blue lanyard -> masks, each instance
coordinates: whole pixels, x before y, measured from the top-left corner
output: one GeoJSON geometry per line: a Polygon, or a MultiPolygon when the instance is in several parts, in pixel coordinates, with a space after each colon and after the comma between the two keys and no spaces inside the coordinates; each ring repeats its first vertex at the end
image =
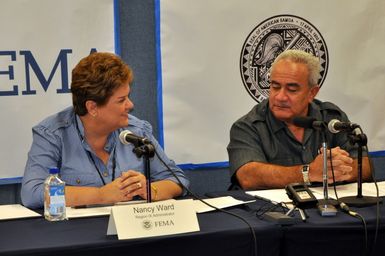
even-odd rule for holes
{"type": "MultiPolygon", "coordinates": [[[[87,150],[83,147],[89,158],[93,164],[104,186],[106,183],[99,169],[96,164],[94,159],[90,151],[87,150]]],[[[116,160],[116,145],[113,150],[112,167],[112,181],[116,180],[115,179],[116,160]]],[[[76,115],[74,117],[75,119],[76,129],[78,133],[79,137],[82,142],[84,141],[84,137],[81,135],[76,115]]]]}

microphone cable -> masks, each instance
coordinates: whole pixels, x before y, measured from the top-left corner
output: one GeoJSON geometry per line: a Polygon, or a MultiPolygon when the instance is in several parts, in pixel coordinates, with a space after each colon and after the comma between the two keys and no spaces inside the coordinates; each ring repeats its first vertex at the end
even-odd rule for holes
{"type": "MultiPolygon", "coordinates": [[[[379,190],[377,182],[375,175],[375,171],[374,166],[372,160],[369,156],[369,149],[367,145],[364,146],[368,155],[369,167],[371,171],[371,177],[375,186],[376,190],[376,199],[377,197],[376,204],[376,216],[375,233],[373,238],[373,242],[371,246],[369,251],[367,251],[367,255],[371,255],[373,252],[376,246],[378,237],[378,233],[380,225],[380,203],[379,190]]],[[[360,133],[363,134],[363,129],[359,126],[358,128],[360,133]]],[[[366,230],[366,224],[364,227],[365,227],[366,230]]]]}
{"type": "Polygon", "coordinates": [[[256,196],[254,197],[265,202],[265,204],[254,210],[251,211],[255,212],[255,214],[258,219],[264,219],[264,214],[271,211],[280,212],[284,214],[286,214],[288,211],[289,207],[285,202],[275,203],[262,197],[256,196]]]}
{"type": "MultiPolygon", "coordinates": [[[[336,183],[334,174],[334,170],[332,162],[332,153],[330,148],[329,155],[330,160],[333,182],[333,187],[336,198],[336,199],[339,203],[340,208],[345,212],[354,217],[359,218],[360,218],[362,222],[364,227],[364,231],[365,239],[364,241],[365,245],[365,250],[367,253],[367,255],[371,255],[373,252],[376,246],[378,237],[378,233],[380,224],[380,200],[377,200],[376,205],[376,217],[375,232],[372,245],[371,246],[369,252],[367,251],[368,247],[367,226],[365,220],[362,215],[359,214],[350,210],[348,206],[344,203],[339,201],[339,200],[336,188],[336,183]],[[354,215],[350,214],[354,212],[354,215]]],[[[368,155],[369,166],[371,171],[371,177],[374,183],[376,190],[376,198],[379,199],[379,190],[376,178],[375,177],[375,171],[374,166],[372,160],[368,155]]],[[[369,153],[369,149],[367,145],[363,147],[365,147],[367,153],[369,153]]],[[[362,134],[364,132],[363,131],[361,127],[359,125],[358,129],[359,129],[362,134]]]]}
{"type": "MultiPolygon", "coordinates": [[[[377,182],[375,175],[375,171],[374,166],[372,160],[368,155],[369,164],[371,171],[371,177],[373,181],[376,188],[376,199],[377,197],[376,206],[376,219],[375,232],[372,245],[368,254],[369,255],[371,255],[375,249],[377,243],[379,227],[380,227],[380,201],[379,190],[377,182]]],[[[369,149],[367,145],[366,148],[367,152],[369,152],[369,149]]]]}
{"type": "Polygon", "coordinates": [[[333,183],[333,188],[336,199],[337,202],[342,211],[356,218],[360,219],[363,225],[364,231],[363,246],[364,244],[363,253],[364,256],[367,251],[368,237],[367,233],[368,233],[367,229],[367,225],[365,220],[363,216],[354,211],[350,211],[350,208],[344,203],[340,201],[338,195],[337,191],[336,184],[334,169],[332,159],[332,148],[330,148],[329,151],[329,160],[331,168],[333,183]]]}
{"type": "Polygon", "coordinates": [[[335,195],[337,201],[339,202],[339,200],[337,192],[336,185],[335,176],[334,169],[332,161],[332,149],[330,149],[329,152],[329,156],[331,168],[332,174],[333,184],[333,188],[335,195]]]}
{"type": "Polygon", "coordinates": [[[344,203],[342,202],[341,201],[339,205],[342,210],[343,211],[349,215],[356,218],[360,219],[364,227],[364,239],[363,244],[364,242],[364,247],[362,253],[362,255],[369,255],[368,252],[368,238],[367,225],[365,220],[363,216],[358,213],[354,211],[349,210],[351,209],[344,203]]]}
{"type": "Polygon", "coordinates": [[[183,188],[184,189],[188,192],[188,195],[190,195],[195,199],[214,209],[224,213],[230,215],[239,219],[245,223],[249,229],[252,235],[253,242],[252,247],[252,254],[253,256],[257,256],[257,248],[258,248],[257,244],[257,240],[255,232],[252,226],[251,225],[245,218],[234,213],[232,213],[226,210],[221,209],[211,204],[206,202],[194,193],[187,187],[183,184],[179,178],[169,166],[164,161],[160,156],[156,150],[157,149],[153,148],[155,153],[158,158],[167,169],[176,179],[183,188]]]}
{"type": "Polygon", "coordinates": [[[366,222],[362,215],[358,214],[357,212],[351,211],[349,207],[343,202],[340,201],[338,195],[336,187],[336,183],[334,170],[332,162],[332,149],[330,149],[329,152],[329,156],[332,174],[333,183],[333,187],[336,199],[341,210],[349,215],[360,219],[363,225],[364,230],[364,234],[363,243],[364,247],[363,250],[362,255],[366,255],[368,243],[367,227],[366,222]]]}

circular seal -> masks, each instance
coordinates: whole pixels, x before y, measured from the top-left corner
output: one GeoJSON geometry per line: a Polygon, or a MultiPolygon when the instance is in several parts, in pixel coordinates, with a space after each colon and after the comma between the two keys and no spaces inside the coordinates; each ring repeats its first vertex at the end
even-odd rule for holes
{"type": "Polygon", "coordinates": [[[320,59],[321,67],[320,79],[318,84],[321,86],[327,74],[329,58],[326,44],[320,32],[309,22],[302,18],[292,15],[278,15],[265,20],[255,27],[246,39],[242,48],[240,59],[240,70],[243,83],[246,89],[253,99],[255,99],[258,103],[267,98],[269,94],[270,78],[270,71],[271,65],[276,57],[282,52],[289,49],[303,50],[312,54],[320,59]]]}
{"type": "Polygon", "coordinates": [[[153,225],[152,226],[152,222],[149,220],[143,220],[142,224],[143,228],[147,230],[151,229],[153,225]]]}

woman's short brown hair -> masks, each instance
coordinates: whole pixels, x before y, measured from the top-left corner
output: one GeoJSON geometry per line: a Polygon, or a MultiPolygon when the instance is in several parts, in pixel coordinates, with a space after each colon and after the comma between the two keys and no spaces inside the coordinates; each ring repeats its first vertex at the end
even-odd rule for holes
{"type": "Polygon", "coordinates": [[[119,57],[113,53],[99,52],[95,52],[82,59],[75,67],[72,72],[71,90],[74,110],[76,114],[83,116],[87,114],[87,110],[85,104],[87,100],[95,101],[98,106],[105,105],[116,89],[127,82],[130,84],[133,79],[133,73],[129,66],[119,57]]]}

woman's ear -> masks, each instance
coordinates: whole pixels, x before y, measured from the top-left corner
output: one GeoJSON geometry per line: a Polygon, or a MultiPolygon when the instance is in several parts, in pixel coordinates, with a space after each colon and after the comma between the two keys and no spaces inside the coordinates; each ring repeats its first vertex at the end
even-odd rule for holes
{"type": "Polygon", "coordinates": [[[87,110],[88,114],[89,114],[93,117],[96,117],[97,115],[97,106],[96,102],[91,100],[88,100],[85,102],[85,106],[87,110]]]}

